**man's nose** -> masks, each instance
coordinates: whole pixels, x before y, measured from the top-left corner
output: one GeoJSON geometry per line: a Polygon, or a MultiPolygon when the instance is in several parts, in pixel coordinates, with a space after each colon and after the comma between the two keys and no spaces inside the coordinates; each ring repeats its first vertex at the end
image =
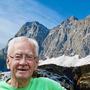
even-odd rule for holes
{"type": "Polygon", "coordinates": [[[24,55],[20,61],[20,64],[26,64],[26,59],[24,55]]]}

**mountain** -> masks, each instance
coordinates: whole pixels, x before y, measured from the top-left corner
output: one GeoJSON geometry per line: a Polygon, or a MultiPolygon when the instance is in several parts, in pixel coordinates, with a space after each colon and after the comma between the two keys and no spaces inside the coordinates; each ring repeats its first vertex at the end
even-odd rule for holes
{"type": "MultiPolygon", "coordinates": [[[[40,48],[39,55],[40,59],[44,59],[54,57],[58,57],[63,55],[70,56],[79,55],[79,58],[86,57],[88,55],[90,55],[90,16],[88,16],[84,19],[82,20],[78,20],[76,17],[72,16],[70,17],[61,23],[57,26],[51,29],[46,28],[45,26],[36,21],[30,22],[25,23],[21,28],[15,35],[15,36],[11,38],[17,37],[20,36],[25,36],[29,37],[34,38],[38,41],[40,48]]],[[[7,47],[3,48],[5,49],[0,50],[0,57],[1,57],[5,59],[7,47]]]]}
{"type": "Polygon", "coordinates": [[[32,21],[34,22],[28,22],[23,25],[20,30],[16,33],[15,37],[21,36],[25,36],[33,38],[37,40],[40,48],[40,52],[43,48],[42,49],[42,44],[44,40],[48,34],[49,33],[49,29],[48,29],[43,25],[36,21],[32,21]]]}
{"type": "Polygon", "coordinates": [[[41,54],[45,56],[50,58],[53,57],[57,57],[63,55],[63,54],[66,55],[70,56],[79,55],[80,58],[84,57],[90,54],[90,16],[86,17],[84,20],[79,20],[75,17],[73,16],[69,18],[64,21],[59,25],[52,29],[50,31],[48,35],[45,39],[42,46],[44,47],[44,49],[41,54]]]}

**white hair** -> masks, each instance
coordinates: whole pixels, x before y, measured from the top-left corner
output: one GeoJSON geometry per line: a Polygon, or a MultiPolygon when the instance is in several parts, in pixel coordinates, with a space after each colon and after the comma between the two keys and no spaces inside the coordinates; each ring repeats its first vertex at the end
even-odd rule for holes
{"type": "Polygon", "coordinates": [[[22,40],[23,38],[23,40],[27,40],[35,46],[35,53],[37,57],[39,52],[39,47],[38,42],[34,39],[23,36],[19,36],[21,37],[16,37],[9,41],[8,45],[7,54],[8,56],[10,53],[10,52],[12,49],[15,43],[16,43],[22,40]]]}

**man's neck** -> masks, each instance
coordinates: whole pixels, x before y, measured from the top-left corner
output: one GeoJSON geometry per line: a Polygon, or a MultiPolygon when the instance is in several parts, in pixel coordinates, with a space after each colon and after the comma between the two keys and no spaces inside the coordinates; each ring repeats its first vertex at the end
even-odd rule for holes
{"type": "Polygon", "coordinates": [[[30,79],[26,80],[25,79],[21,80],[18,80],[11,78],[7,83],[14,87],[19,88],[21,88],[27,86],[29,83],[30,79]]]}

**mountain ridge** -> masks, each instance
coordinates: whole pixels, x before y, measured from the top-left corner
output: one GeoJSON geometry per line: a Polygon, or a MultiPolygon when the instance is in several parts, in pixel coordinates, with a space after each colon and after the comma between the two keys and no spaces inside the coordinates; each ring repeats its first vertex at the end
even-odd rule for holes
{"type": "MultiPolygon", "coordinates": [[[[79,55],[80,58],[87,57],[85,56],[90,55],[90,16],[88,16],[85,18],[81,20],[79,20],[74,16],[72,16],[68,18],[55,27],[51,29],[49,29],[43,25],[36,21],[30,22],[26,22],[15,35],[15,36],[11,38],[17,37],[20,36],[26,36],[30,38],[30,37],[36,39],[38,41],[40,48],[39,55],[40,59],[46,59],[47,57],[52,58],[52,57],[56,57],[64,55],[69,56],[79,55]]],[[[3,48],[5,49],[0,50],[0,55],[1,57],[6,55],[6,51],[7,47],[3,48]]]]}
{"type": "Polygon", "coordinates": [[[50,31],[48,35],[43,43],[44,48],[43,53],[43,55],[46,55],[48,57],[57,57],[64,54],[66,55],[73,56],[77,54],[78,54],[80,58],[84,57],[90,54],[90,38],[89,40],[90,36],[90,19],[87,19],[90,17],[83,19],[85,20],[79,20],[74,17],[71,17],[69,18],[64,21],[59,25],[50,31]]]}

